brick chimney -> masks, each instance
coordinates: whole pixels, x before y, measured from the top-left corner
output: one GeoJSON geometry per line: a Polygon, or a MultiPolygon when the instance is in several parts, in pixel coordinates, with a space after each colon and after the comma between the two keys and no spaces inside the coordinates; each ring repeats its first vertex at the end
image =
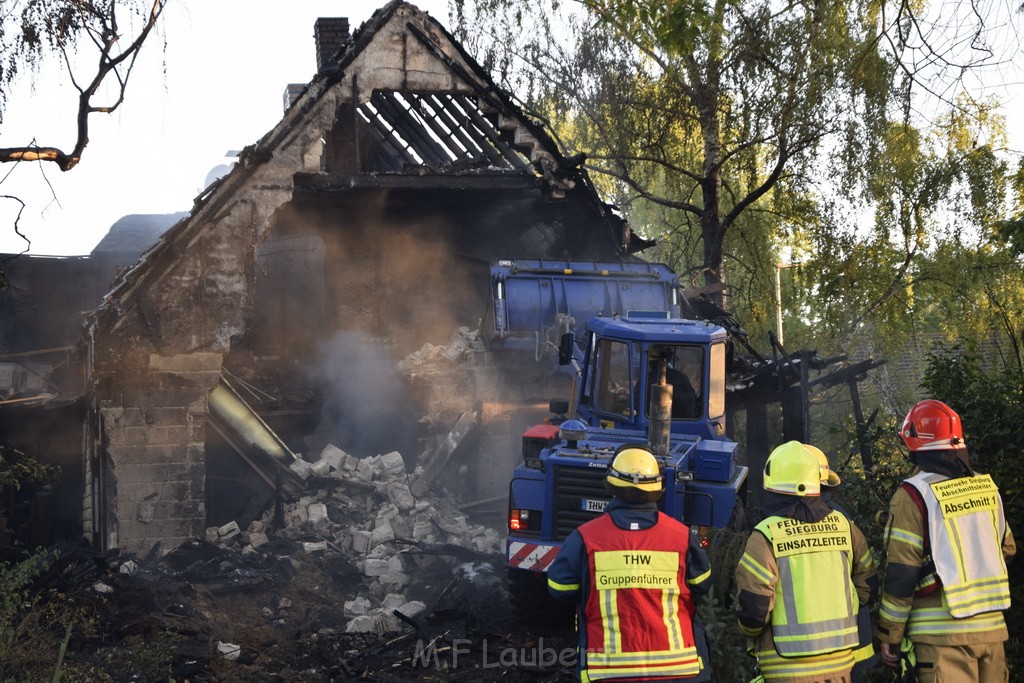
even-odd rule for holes
{"type": "Polygon", "coordinates": [[[315,21],[314,33],[317,55],[317,68],[318,72],[324,69],[331,61],[341,47],[349,38],[349,26],[348,19],[343,17],[321,17],[315,21]]]}

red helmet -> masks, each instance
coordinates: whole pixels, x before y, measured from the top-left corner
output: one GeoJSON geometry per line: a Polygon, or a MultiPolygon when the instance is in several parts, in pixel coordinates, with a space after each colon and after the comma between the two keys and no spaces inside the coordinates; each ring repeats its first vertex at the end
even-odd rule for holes
{"type": "Polygon", "coordinates": [[[919,402],[910,409],[903,422],[899,434],[911,451],[965,449],[962,426],[959,415],[943,402],[931,398],[919,402]]]}

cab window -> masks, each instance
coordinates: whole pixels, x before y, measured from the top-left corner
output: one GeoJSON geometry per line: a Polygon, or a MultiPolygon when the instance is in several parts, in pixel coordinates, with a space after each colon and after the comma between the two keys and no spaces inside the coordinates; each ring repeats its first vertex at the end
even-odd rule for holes
{"type": "Polygon", "coordinates": [[[726,346],[723,342],[711,345],[710,361],[709,402],[709,419],[715,419],[722,417],[725,412],[725,380],[726,346]]]}
{"type": "Polygon", "coordinates": [[[597,343],[595,350],[594,372],[595,406],[596,410],[628,416],[632,405],[631,394],[629,353],[627,344],[620,341],[610,340],[602,340],[597,343]]]}
{"type": "Polygon", "coordinates": [[[651,346],[647,354],[648,368],[648,386],[644,394],[648,396],[644,409],[646,414],[650,416],[649,385],[658,383],[660,374],[660,368],[664,365],[666,376],[666,383],[672,386],[672,420],[693,420],[702,418],[705,393],[703,384],[704,348],[698,345],[685,345],[659,344],[651,346]]]}

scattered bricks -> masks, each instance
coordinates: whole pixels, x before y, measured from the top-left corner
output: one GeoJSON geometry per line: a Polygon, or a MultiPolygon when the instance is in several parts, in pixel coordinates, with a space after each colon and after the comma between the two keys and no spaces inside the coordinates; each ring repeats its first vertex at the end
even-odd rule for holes
{"type": "Polygon", "coordinates": [[[360,459],[353,473],[355,479],[366,482],[372,481],[374,472],[372,464],[368,459],[360,459]]]}
{"type": "Polygon", "coordinates": [[[370,545],[371,533],[368,531],[356,529],[352,533],[352,549],[356,552],[362,554],[366,554],[371,546],[370,545]]]}
{"type": "Polygon", "coordinates": [[[238,659],[241,653],[241,647],[235,644],[218,641],[217,646],[218,655],[225,660],[233,661],[238,659]]]}
{"type": "Polygon", "coordinates": [[[327,461],[321,460],[311,465],[311,470],[316,476],[325,477],[334,469],[333,465],[327,461]]]}
{"type": "Polygon", "coordinates": [[[297,527],[304,523],[308,520],[307,510],[305,506],[297,505],[287,510],[285,514],[285,525],[290,528],[297,527]]]}
{"type": "Polygon", "coordinates": [[[369,577],[381,577],[388,573],[388,560],[369,558],[365,561],[364,568],[364,574],[369,577]]]}
{"type": "Polygon", "coordinates": [[[328,444],[321,453],[318,463],[325,463],[329,466],[337,470],[341,470],[348,457],[347,453],[332,444],[328,444]]]}
{"type": "Polygon", "coordinates": [[[324,540],[319,542],[303,542],[303,549],[306,553],[310,554],[327,550],[328,545],[324,540]]]}
{"type": "Polygon", "coordinates": [[[205,540],[211,543],[216,543],[219,538],[218,527],[207,527],[205,531],[205,540]]]}
{"type": "Polygon", "coordinates": [[[376,524],[380,525],[393,519],[399,515],[399,509],[392,504],[388,504],[381,506],[377,513],[376,520],[376,524]]]}
{"type": "Polygon", "coordinates": [[[404,572],[405,567],[402,559],[401,555],[397,554],[388,559],[388,568],[389,572],[394,573],[404,572]]]}
{"type": "Polygon", "coordinates": [[[340,471],[351,474],[356,470],[360,461],[359,458],[346,453],[345,456],[341,463],[340,471]]]}
{"type": "Polygon", "coordinates": [[[380,578],[381,585],[387,589],[400,589],[404,587],[409,583],[410,578],[405,572],[388,572],[380,578]]]}
{"type": "Polygon", "coordinates": [[[258,548],[266,544],[269,540],[267,536],[264,532],[260,531],[261,532],[249,532],[249,543],[252,548],[258,548]]]}
{"type": "Polygon", "coordinates": [[[381,545],[370,546],[371,550],[367,554],[367,558],[373,558],[377,559],[390,557],[391,553],[387,546],[380,544],[381,545]]]}
{"type": "Polygon", "coordinates": [[[349,619],[366,614],[372,606],[372,603],[365,597],[360,596],[344,603],[343,612],[344,616],[349,619]]]}
{"type": "Polygon", "coordinates": [[[306,480],[315,474],[311,464],[301,459],[297,459],[289,465],[289,469],[301,479],[306,480]]]}
{"type": "Polygon", "coordinates": [[[389,613],[393,610],[399,608],[407,602],[404,595],[397,593],[389,593],[384,598],[381,605],[381,610],[389,613]]]}
{"type": "Polygon", "coordinates": [[[391,524],[395,538],[406,539],[411,538],[413,526],[413,523],[411,519],[404,517],[397,517],[391,520],[391,524]]]}
{"type": "Polygon", "coordinates": [[[404,511],[408,511],[414,508],[416,502],[410,491],[409,487],[404,484],[393,484],[387,488],[387,496],[391,503],[400,510],[404,511]]]}
{"type": "Polygon", "coordinates": [[[417,519],[414,523],[412,533],[412,540],[422,540],[428,537],[436,529],[429,519],[417,519]]]}
{"type": "Polygon", "coordinates": [[[410,601],[397,608],[400,613],[407,617],[411,618],[423,612],[426,608],[425,602],[417,601],[410,601]]]}
{"type": "Polygon", "coordinates": [[[260,533],[264,532],[266,528],[266,524],[262,521],[258,520],[253,520],[250,524],[247,530],[251,534],[256,533],[260,533]]]}
{"type": "Polygon", "coordinates": [[[236,521],[232,521],[218,528],[219,543],[226,545],[241,535],[241,530],[236,521]]]}
{"type": "Polygon", "coordinates": [[[385,520],[383,522],[376,525],[370,537],[369,544],[372,547],[395,539],[394,531],[389,521],[385,520]]]}
{"type": "Polygon", "coordinates": [[[393,476],[403,475],[406,471],[404,459],[398,451],[394,451],[380,456],[380,466],[389,474],[393,476]]]}
{"type": "Polygon", "coordinates": [[[307,509],[307,519],[311,524],[315,525],[328,519],[327,508],[324,503],[318,502],[310,505],[307,509]]]}
{"type": "Polygon", "coordinates": [[[346,627],[346,632],[351,633],[379,633],[383,631],[383,621],[380,615],[360,615],[351,620],[346,627]]]}

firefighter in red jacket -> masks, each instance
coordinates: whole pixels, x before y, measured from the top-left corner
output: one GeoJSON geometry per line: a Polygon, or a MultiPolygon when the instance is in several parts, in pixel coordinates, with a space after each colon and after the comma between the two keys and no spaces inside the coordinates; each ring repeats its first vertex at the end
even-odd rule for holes
{"type": "Polygon", "coordinates": [[[580,681],[711,681],[706,635],[696,615],[695,595],[704,594],[712,584],[709,559],[688,527],[658,510],[656,504],[664,489],[660,464],[645,445],[627,445],[619,449],[608,469],[605,486],[612,497],[603,515],[584,524],[570,534],[548,571],[548,590],[557,598],[578,600],[578,624],[579,638],[577,670],[580,681]]]}
{"type": "Polygon", "coordinates": [[[883,661],[890,666],[915,667],[919,682],[940,681],[1003,683],[1008,679],[1003,643],[1009,636],[1002,612],[1010,603],[1006,561],[1015,554],[1015,543],[1005,518],[1001,496],[990,476],[974,472],[965,446],[960,418],[947,404],[931,399],[919,402],[908,413],[899,432],[917,469],[893,494],[886,532],[886,573],[875,636],[881,641],[883,661]]]}

